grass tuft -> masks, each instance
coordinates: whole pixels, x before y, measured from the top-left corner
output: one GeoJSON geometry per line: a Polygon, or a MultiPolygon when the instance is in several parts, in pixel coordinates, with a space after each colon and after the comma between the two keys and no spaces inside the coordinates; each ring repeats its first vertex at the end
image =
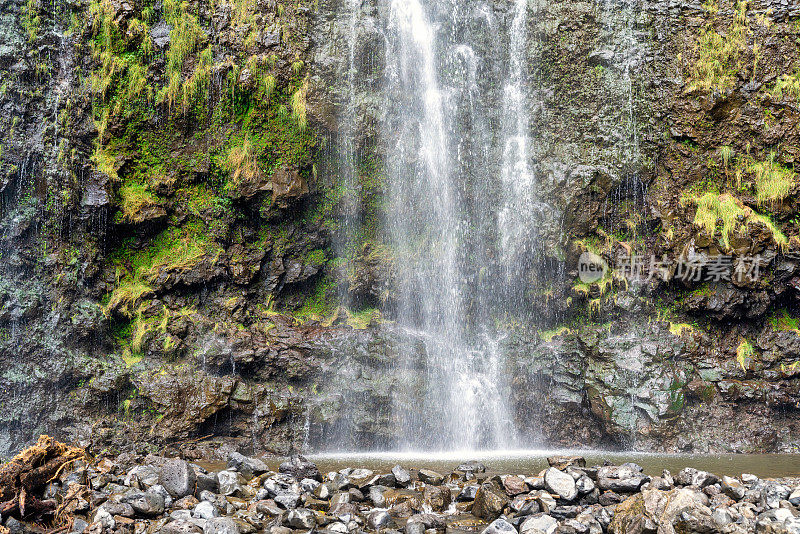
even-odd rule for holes
{"type": "Polygon", "coordinates": [[[744,234],[748,225],[752,223],[760,223],[765,225],[772,234],[773,240],[781,247],[785,247],[788,243],[788,239],[767,216],[758,214],[751,209],[743,205],[741,201],[729,194],[721,194],[714,192],[707,192],[701,195],[689,195],[682,198],[682,204],[693,203],[697,208],[694,220],[694,224],[708,233],[713,237],[717,235],[718,226],[722,224],[719,230],[720,242],[726,250],[730,250],[730,238],[736,234],[744,234]]]}
{"type": "Polygon", "coordinates": [[[737,361],[744,372],[747,372],[747,359],[751,359],[754,353],[754,348],[752,344],[745,339],[743,339],[739,345],[736,350],[737,361]]]}
{"type": "Polygon", "coordinates": [[[137,222],[143,209],[157,204],[157,197],[147,190],[147,188],[144,184],[134,183],[127,183],[120,190],[120,206],[124,220],[128,222],[137,222]]]}

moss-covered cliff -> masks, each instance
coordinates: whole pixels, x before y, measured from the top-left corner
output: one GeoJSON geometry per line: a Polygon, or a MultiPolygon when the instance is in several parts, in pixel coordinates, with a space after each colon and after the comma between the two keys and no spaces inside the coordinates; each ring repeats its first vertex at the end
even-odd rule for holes
{"type": "MultiPolygon", "coordinates": [[[[163,1],[72,0],[59,3],[6,0],[0,16],[0,136],[0,386],[0,452],[16,448],[36,431],[47,430],[113,447],[224,434],[272,451],[335,440],[353,447],[385,446],[398,431],[392,418],[393,394],[409,384],[397,369],[397,345],[416,341],[381,321],[393,316],[393,255],[381,234],[387,142],[380,137],[383,43],[378,25],[360,35],[351,58],[341,50],[348,24],[341,2],[293,0],[163,1]],[[347,59],[359,75],[357,86],[346,87],[347,59]]],[[[800,363],[797,296],[800,285],[800,223],[797,218],[800,84],[800,8],[780,2],[539,2],[529,29],[537,175],[556,216],[541,220],[541,251],[517,317],[496,317],[508,354],[517,426],[552,443],[670,449],[788,450],[796,446],[800,363]],[[758,280],[681,281],[670,267],[640,282],[626,279],[617,259],[630,254],[674,260],[729,255],[732,264],[758,255],[763,261],[758,280]],[[575,265],[587,250],[619,267],[598,283],[580,283],[575,265]]],[[[368,17],[379,17],[381,2],[362,6],[368,17]]],[[[475,302],[469,314],[490,313],[475,302]]]]}

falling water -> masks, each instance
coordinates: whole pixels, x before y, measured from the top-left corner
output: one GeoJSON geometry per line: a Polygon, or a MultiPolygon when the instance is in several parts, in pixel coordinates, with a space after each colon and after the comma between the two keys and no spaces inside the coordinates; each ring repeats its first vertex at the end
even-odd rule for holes
{"type": "MultiPolygon", "coordinates": [[[[423,342],[423,362],[419,371],[418,356],[408,349],[404,357],[408,390],[419,392],[418,397],[401,390],[396,396],[396,413],[401,425],[401,447],[467,449],[513,446],[514,433],[507,401],[508,395],[504,356],[489,326],[488,309],[480,309],[491,300],[491,283],[476,275],[476,260],[487,260],[495,246],[489,226],[497,208],[491,183],[493,140],[488,134],[489,92],[480,88],[479,72],[486,60],[474,49],[492,29],[493,17],[487,3],[425,2],[418,0],[395,0],[391,3],[388,28],[387,79],[390,107],[384,134],[391,137],[387,175],[389,204],[388,225],[390,243],[399,258],[399,286],[398,321],[423,342]],[[484,21],[476,31],[474,20],[484,21]]],[[[527,181],[517,186],[526,199],[532,179],[527,171],[527,124],[523,100],[523,57],[515,57],[516,85],[507,90],[517,92],[507,114],[521,114],[515,137],[505,144],[517,144],[513,165],[521,170],[527,181]]],[[[527,3],[522,0],[514,21],[518,50],[524,48],[527,3]]]]}
{"type": "MultiPolygon", "coordinates": [[[[373,149],[383,163],[381,215],[376,235],[394,256],[394,291],[385,312],[391,319],[390,351],[397,356],[391,378],[391,437],[373,444],[409,450],[500,449],[521,445],[511,404],[511,369],[500,321],[521,312],[522,296],[530,286],[530,273],[539,245],[538,224],[553,211],[541,201],[536,157],[540,151],[531,111],[542,106],[531,76],[537,65],[530,52],[530,29],[538,12],[530,0],[380,0],[376,3],[348,0],[329,4],[337,13],[336,25],[323,18],[319,20],[331,38],[321,44],[321,63],[332,72],[337,111],[336,154],[324,161],[345,191],[364,198],[360,185],[359,159],[373,149]],[[376,71],[381,79],[369,78],[376,71]]],[[[341,395],[342,419],[324,431],[326,448],[358,446],[357,439],[361,409],[353,404],[360,387],[355,382],[341,395]]],[[[339,227],[344,229],[340,253],[359,241],[358,205],[350,206],[346,194],[339,227]]]]}

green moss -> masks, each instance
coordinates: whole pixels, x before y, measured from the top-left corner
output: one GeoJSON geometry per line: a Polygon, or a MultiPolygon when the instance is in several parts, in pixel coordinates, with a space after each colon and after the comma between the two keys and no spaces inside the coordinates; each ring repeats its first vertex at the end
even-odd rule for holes
{"type": "Polygon", "coordinates": [[[180,0],[166,0],[164,4],[165,19],[173,26],[170,32],[170,44],[167,54],[166,76],[167,84],[158,92],[158,101],[167,103],[170,110],[178,103],[185,114],[193,103],[200,97],[205,101],[210,73],[213,60],[210,48],[206,48],[189,80],[185,82],[183,76],[185,62],[207,38],[199,23],[197,16],[189,10],[189,4],[180,0]]]}
{"type": "Polygon", "coordinates": [[[183,272],[189,270],[205,258],[214,258],[221,253],[222,249],[217,243],[213,242],[205,232],[202,223],[187,223],[181,228],[170,228],[164,231],[142,250],[131,250],[124,247],[112,255],[112,260],[117,264],[119,280],[105,307],[106,313],[115,308],[130,318],[134,313],[134,306],[145,296],[153,291],[151,285],[163,273],[183,272]]]}
{"type": "Polygon", "coordinates": [[[697,57],[691,64],[689,91],[724,91],[732,89],[735,85],[739,71],[743,68],[742,57],[747,48],[747,36],[750,31],[747,16],[748,1],[740,0],[735,3],[735,10],[732,22],[725,33],[718,32],[713,26],[713,21],[719,9],[716,2],[705,5],[711,16],[711,20],[700,32],[695,46],[697,57]]]}
{"type": "Polygon", "coordinates": [[[754,348],[752,344],[745,339],[743,339],[739,345],[736,350],[737,361],[744,372],[748,371],[747,370],[747,361],[753,357],[754,352],[754,348]]]}
{"type": "Polygon", "coordinates": [[[157,197],[148,191],[144,184],[136,183],[129,183],[122,186],[120,190],[120,205],[123,219],[128,222],[138,222],[141,218],[141,212],[145,209],[153,206],[158,203],[157,197]]]}
{"type": "Polygon", "coordinates": [[[551,342],[553,338],[562,336],[571,332],[569,328],[565,326],[561,326],[553,329],[539,332],[539,336],[543,341],[547,342],[551,342]]]}
{"type": "Polygon", "coordinates": [[[41,25],[41,19],[40,10],[41,12],[40,0],[27,0],[22,9],[22,17],[21,21],[29,42],[34,41],[38,36],[41,25]]]}
{"type": "Polygon", "coordinates": [[[306,258],[306,264],[318,266],[324,264],[326,261],[326,252],[321,249],[317,249],[308,254],[306,258]]]}
{"type": "Polygon", "coordinates": [[[347,315],[347,324],[352,328],[358,330],[363,330],[374,324],[379,323],[382,319],[380,311],[375,308],[368,308],[363,310],[355,312],[346,311],[347,315]]]}
{"type": "Polygon", "coordinates": [[[791,331],[800,334],[800,319],[792,316],[788,310],[784,309],[776,311],[770,318],[769,321],[773,329],[777,331],[791,331]]]}
{"type": "Polygon", "coordinates": [[[800,99],[800,68],[796,68],[794,73],[790,74],[783,74],[776,82],[771,91],[772,96],[778,100],[785,98],[796,100],[800,99]]]}
{"type": "Polygon", "coordinates": [[[338,297],[337,293],[335,280],[332,276],[324,275],[317,282],[313,292],[305,301],[303,305],[300,309],[293,313],[293,316],[300,320],[314,320],[321,321],[332,314],[335,311],[338,297]]]}
{"type": "Polygon", "coordinates": [[[735,234],[744,234],[749,224],[760,223],[766,226],[770,231],[776,244],[784,248],[788,243],[786,236],[778,229],[769,217],[757,213],[753,210],[744,206],[741,201],[729,194],[720,194],[713,191],[698,195],[686,194],[681,199],[682,204],[693,204],[697,207],[694,220],[694,224],[708,233],[713,237],[719,233],[721,246],[730,251],[730,238],[735,234]]]}
{"type": "Polygon", "coordinates": [[[786,198],[797,182],[795,173],[791,170],[777,163],[775,153],[771,152],[767,158],[763,161],[750,160],[747,165],[747,170],[754,175],[756,194],[756,199],[759,204],[763,204],[769,202],[779,202],[786,198]]]}
{"type": "Polygon", "coordinates": [[[669,329],[670,333],[676,336],[681,336],[685,333],[691,333],[695,331],[695,328],[691,325],[687,323],[675,323],[669,322],[669,329]]]}

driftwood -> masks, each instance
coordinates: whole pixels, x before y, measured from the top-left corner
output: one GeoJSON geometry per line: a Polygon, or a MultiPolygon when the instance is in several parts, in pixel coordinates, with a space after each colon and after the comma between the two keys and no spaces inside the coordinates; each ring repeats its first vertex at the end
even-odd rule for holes
{"type": "Polygon", "coordinates": [[[39,498],[48,484],[59,476],[63,469],[76,460],[85,457],[85,450],[68,446],[48,436],[41,436],[36,444],[26,449],[10,461],[0,467],[0,514],[17,518],[39,520],[46,516],[52,516],[56,509],[57,503],[53,500],[43,500],[39,498]]]}

